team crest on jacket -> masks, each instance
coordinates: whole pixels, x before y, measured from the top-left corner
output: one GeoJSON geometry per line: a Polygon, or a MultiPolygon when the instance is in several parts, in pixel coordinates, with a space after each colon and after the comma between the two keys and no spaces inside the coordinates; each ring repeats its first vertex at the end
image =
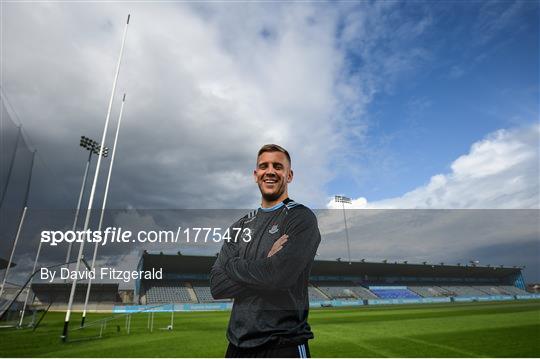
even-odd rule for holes
{"type": "Polygon", "coordinates": [[[279,229],[277,224],[274,224],[271,228],[268,233],[273,234],[277,233],[279,229]]]}

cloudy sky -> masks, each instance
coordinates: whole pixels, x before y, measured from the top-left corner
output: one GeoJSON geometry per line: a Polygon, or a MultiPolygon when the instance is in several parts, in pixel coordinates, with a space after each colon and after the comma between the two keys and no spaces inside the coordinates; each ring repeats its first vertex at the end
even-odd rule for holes
{"type": "MultiPolygon", "coordinates": [[[[9,100],[8,112],[17,124],[22,124],[27,141],[38,150],[30,204],[35,208],[74,208],[87,154],[77,146],[81,134],[100,140],[127,13],[132,15],[106,144],[111,145],[122,93],[128,93],[109,197],[110,209],[253,208],[259,204],[258,193],[251,177],[257,149],[265,143],[279,143],[291,151],[295,178],[289,192],[293,198],[314,208],[334,208],[331,198],[338,193],[354,198],[352,208],[433,209],[538,209],[539,205],[539,7],[537,2],[521,1],[487,2],[376,2],[328,3],[193,3],[189,2],[87,3],[50,2],[1,4],[1,94],[9,100]]],[[[528,236],[529,249],[540,256],[539,239],[528,236]]],[[[105,175],[102,171],[95,204],[99,206],[105,175]]],[[[496,244],[512,245],[512,238],[492,242],[491,253],[496,244]]],[[[447,260],[459,260],[458,253],[447,260]]],[[[517,263],[508,257],[503,263],[517,263]]]]}

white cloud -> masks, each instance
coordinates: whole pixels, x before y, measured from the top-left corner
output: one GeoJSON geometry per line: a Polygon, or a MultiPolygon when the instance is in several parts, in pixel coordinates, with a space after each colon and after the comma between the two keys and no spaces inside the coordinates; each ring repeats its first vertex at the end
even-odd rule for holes
{"type": "MultiPolygon", "coordinates": [[[[104,119],[125,17],[129,10],[132,14],[119,81],[117,99],[124,90],[128,96],[113,179],[111,203],[123,206],[181,208],[199,206],[219,208],[256,205],[257,189],[250,179],[256,151],[264,143],[280,143],[291,151],[297,176],[291,190],[306,202],[322,204],[324,183],[331,177],[328,166],[332,150],[340,145],[335,134],[336,119],[332,118],[338,101],[333,92],[343,54],[336,50],[334,32],[338,14],[307,4],[285,6],[163,4],[124,5],[6,4],[3,19],[3,85],[44,157],[52,160],[55,172],[63,172],[73,185],[79,181],[79,153],[71,151],[80,133],[99,139],[104,119]],[[313,165],[315,152],[317,165],[313,165]]],[[[116,105],[112,115],[114,125],[118,109],[116,105]]]]}
{"type": "MultiPolygon", "coordinates": [[[[258,193],[250,178],[256,151],[262,144],[273,142],[284,145],[292,154],[295,177],[290,190],[293,197],[313,206],[324,206],[325,186],[337,174],[333,167],[347,162],[345,158],[362,146],[367,128],[366,108],[377,92],[382,91],[401,73],[410,70],[426,52],[417,46],[407,49],[412,40],[431,26],[429,17],[419,23],[404,18],[397,34],[389,26],[388,13],[397,10],[392,6],[371,5],[285,4],[208,4],[174,3],[144,4],[109,4],[9,3],[3,7],[3,87],[9,95],[41,155],[61,178],[36,181],[34,196],[54,195],[62,187],[73,193],[80,183],[84,154],[76,149],[78,138],[82,134],[99,139],[104,120],[125,18],[129,11],[132,15],[118,87],[117,100],[125,90],[127,99],[111,187],[110,204],[121,208],[132,206],[140,208],[249,207],[257,205],[258,193]],[[356,52],[360,62],[348,56],[356,52]]],[[[120,103],[116,100],[112,115],[113,127],[120,103]]]]}
{"type": "MultiPolygon", "coordinates": [[[[427,184],[419,187],[398,197],[372,202],[363,197],[354,199],[351,208],[392,209],[432,208],[459,209],[483,208],[488,209],[528,209],[540,207],[540,175],[539,171],[540,165],[539,147],[540,141],[540,125],[535,125],[531,127],[501,130],[490,134],[484,139],[473,144],[468,154],[460,156],[451,165],[451,173],[433,175],[427,184]]],[[[337,208],[341,206],[330,201],[328,208],[337,208]]]]}

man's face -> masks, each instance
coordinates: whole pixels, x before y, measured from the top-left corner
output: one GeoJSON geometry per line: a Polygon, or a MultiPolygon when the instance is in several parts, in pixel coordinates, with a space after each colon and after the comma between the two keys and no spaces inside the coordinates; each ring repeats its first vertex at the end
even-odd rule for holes
{"type": "Polygon", "coordinates": [[[286,193],[288,183],[292,182],[293,174],[289,161],[284,153],[276,151],[277,152],[264,152],[258,157],[256,169],[254,171],[254,178],[258,186],[263,197],[267,201],[274,201],[280,198],[282,194],[286,193]]]}

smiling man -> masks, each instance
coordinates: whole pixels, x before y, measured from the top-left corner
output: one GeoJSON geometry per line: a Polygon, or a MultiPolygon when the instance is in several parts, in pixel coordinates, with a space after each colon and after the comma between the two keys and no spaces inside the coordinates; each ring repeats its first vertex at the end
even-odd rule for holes
{"type": "Polygon", "coordinates": [[[214,299],[234,298],[234,302],[227,332],[229,343],[225,357],[310,357],[307,340],[314,337],[307,320],[309,308],[308,283],[310,270],[320,241],[320,234],[315,216],[310,209],[288,198],[288,185],[293,179],[290,154],[279,145],[270,144],[262,147],[258,153],[254,177],[262,196],[261,207],[240,219],[230,228],[241,228],[249,234],[240,240],[224,243],[210,274],[210,285],[214,299]]]}

